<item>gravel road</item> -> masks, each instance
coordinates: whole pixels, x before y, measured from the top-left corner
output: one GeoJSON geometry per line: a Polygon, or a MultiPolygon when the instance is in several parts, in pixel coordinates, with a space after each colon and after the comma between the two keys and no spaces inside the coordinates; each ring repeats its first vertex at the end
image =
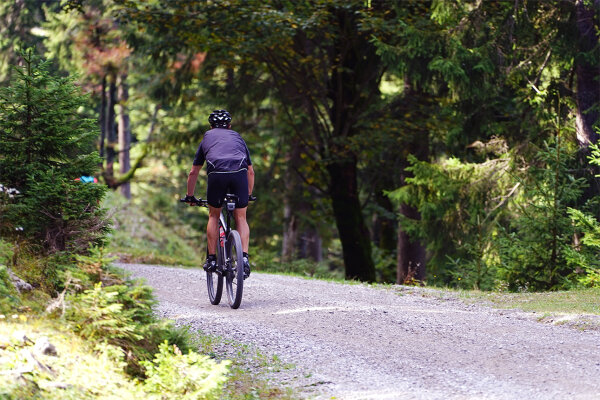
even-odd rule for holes
{"type": "Polygon", "coordinates": [[[131,264],[119,264],[135,277],[143,278],[152,286],[159,301],[157,312],[162,316],[210,334],[232,338],[241,343],[255,346],[266,354],[276,354],[280,360],[296,367],[279,375],[280,382],[293,387],[308,398],[323,399],[528,399],[600,399],[600,330],[585,331],[537,322],[535,314],[470,305],[454,299],[425,296],[419,291],[396,286],[385,288],[343,284],[275,275],[255,273],[245,283],[243,302],[239,310],[229,309],[225,293],[221,306],[212,306],[207,299],[204,272],[200,270],[131,264]]]}

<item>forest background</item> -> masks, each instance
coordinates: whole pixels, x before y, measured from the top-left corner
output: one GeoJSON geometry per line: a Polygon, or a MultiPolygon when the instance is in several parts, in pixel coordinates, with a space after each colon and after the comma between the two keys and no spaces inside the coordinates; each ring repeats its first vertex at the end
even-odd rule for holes
{"type": "MultiPolygon", "coordinates": [[[[114,216],[111,250],[129,260],[160,261],[198,265],[203,257],[205,214],[178,204],[195,151],[207,127],[209,111],[226,107],[233,115],[233,127],[247,141],[257,175],[255,194],[260,200],[250,206],[251,255],[256,268],[342,276],[363,281],[410,283],[491,290],[551,290],[600,285],[600,243],[598,170],[600,151],[596,146],[600,132],[600,0],[524,1],[408,1],[194,1],[80,0],[62,1],[18,0],[0,2],[0,80],[9,88],[17,73],[10,65],[28,66],[21,51],[28,48],[45,60],[49,74],[71,78],[89,97],[76,107],[80,117],[89,119],[98,168],[73,164],[72,175],[95,173],[101,184],[116,192],[102,203],[114,216]]],[[[23,184],[6,167],[0,173],[2,187],[19,189],[19,197],[3,193],[0,198],[2,243],[14,258],[22,247],[49,254],[68,250],[85,253],[82,236],[62,235],[55,222],[67,217],[58,213],[48,217],[53,223],[35,230],[36,213],[16,212],[34,206],[23,184]]],[[[3,165],[27,165],[32,159],[19,159],[6,145],[0,155],[3,165]]],[[[96,224],[86,230],[106,235],[106,225],[96,224]]],[[[52,180],[47,176],[38,190],[48,193],[52,180]]],[[[205,177],[201,176],[196,195],[204,195],[205,177]]]]}

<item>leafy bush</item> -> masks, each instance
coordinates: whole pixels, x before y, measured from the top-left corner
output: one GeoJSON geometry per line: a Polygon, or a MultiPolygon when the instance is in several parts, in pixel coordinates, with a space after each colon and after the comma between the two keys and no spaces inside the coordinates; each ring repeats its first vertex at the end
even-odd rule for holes
{"type": "Polygon", "coordinates": [[[192,352],[184,355],[178,347],[164,342],[159,347],[159,351],[155,356],[154,360],[142,362],[147,376],[143,384],[144,391],[154,398],[163,399],[167,398],[187,400],[204,400],[219,399],[223,385],[227,379],[229,361],[216,362],[209,357],[192,352]]]}

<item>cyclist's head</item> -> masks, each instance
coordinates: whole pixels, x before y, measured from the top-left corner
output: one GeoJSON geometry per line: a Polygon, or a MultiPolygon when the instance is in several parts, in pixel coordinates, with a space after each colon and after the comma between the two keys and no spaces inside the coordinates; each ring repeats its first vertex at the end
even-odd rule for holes
{"type": "Polygon", "coordinates": [[[228,111],[224,110],[214,110],[209,116],[208,120],[212,128],[229,128],[232,118],[228,111]]]}

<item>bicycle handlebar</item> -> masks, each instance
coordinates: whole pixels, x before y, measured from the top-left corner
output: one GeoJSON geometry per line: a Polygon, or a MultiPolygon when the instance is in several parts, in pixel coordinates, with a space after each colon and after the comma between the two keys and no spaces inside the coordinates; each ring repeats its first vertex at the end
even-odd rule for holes
{"type": "MultiPolygon", "coordinates": [[[[180,198],[180,202],[192,204],[190,205],[195,206],[205,206],[205,208],[208,204],[207,200],[202,198],[198,199],[194,198],[190,199],[184,198],[180,198]]],[[[250,195],[248,200],[251,201],[256,201],[258,197],[251,195],[250,195]]]]}
{"type": "Polygon", "coordinates": [[[180,202],[192,204],[190,205],[195,206],[207,206],[207,200],[201,199],[202,198],[198,199],[195,198],[191,199],[183,198],[179,200],[181,201],[180,202]]]}

